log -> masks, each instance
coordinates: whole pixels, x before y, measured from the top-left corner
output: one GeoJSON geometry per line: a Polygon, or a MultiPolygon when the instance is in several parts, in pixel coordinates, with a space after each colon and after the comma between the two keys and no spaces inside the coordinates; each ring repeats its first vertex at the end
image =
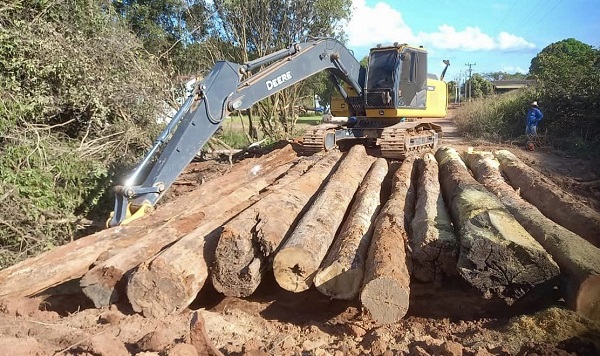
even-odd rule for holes
{"type": "MultiPolygon", "coordinates": [[[[226,197],[218,206],[232,199],[239,203],[236,207],[223,213],[213,205],[206,210],[210,217],[207,221],[179,240],[159,254],[153,259],[145,262],[132,274],[127,283],[126,293],[134,311],[142,313],[146,317],[160,317],[180,312],[194,300],[208,278],[209,268],[213,263],[215,251],[222,230],[221,226],[251,204],[250,202],[243,203],[252,195],[244,193],[226,197]]],[[[254,182],[239,190],[245,192],[249,190],[257,194],[266,185],[254,182]]],[[[272,171],[264,177],[276,178],[284,174],[289,167],[282,166],[272,171]]],[[[293,169],[288,172],[290,176],[296,177],[306,170],[306,165],[302,165],[301,169],[293,169]]],[[[280,189],[293,180],[284,176],[281,180],[280,189]]],[[[274,190],[266,190],[264,194],[270,195],[274,190]]]]}
{"type": "Polygon", "coordinates": [[[379,324],[389,324],[397,321],[406,315],[409,306],[410,284],[410,258],[407,254],[406,247],[408,240],[408,230],[415,203],[415,190],[412,177],[415,169],[415,156],[410,156],[405,159],[400,167],[395,173],[393,178],[391,195],[376,219],[373,235],[366,262],[364,281],[360,297],[362,304],[370,314],[373,320],[379,324]]]}
{"type": "Polygon", "coordinates": [[[522,197],[537,207],[543,214],[559,224],[584,238],[597,247],[600,247],[600,214],[592,208],[573,197],[540,173],[525,164],[509,151],[501,150],[494,153],[496,157],[500,161],[501,169],[515,189],[519,189],[522,197]]]}
{"type": "Polygon", "coordinates": [[[484,297],[490,299],[494,293],[510,305],[523,296],[534,287],[547,281],[558,275],[559,269],[551,257],[543,248],[512,216],[497,197],[488,191],[472,177],[457,151],[451,148],[439,148],[435,155],[439,163],[442,192],[450,208],[453,221],[458,230],[460,238],[460,252],[457,266],[460,276],[483,293],[484,297]]]}
{"type": "MultiPolygon", "coordinates": [[[[215,260],[211,274],[212,283],[216,290],[228,296],[243,297],[249,296],[258,288],[273,253],[288,234],[304,208],[315,195],[319,188],[331,173],[341,156],[339,151],[331,152],[316,163],[308,172],[293,182],[267,196],[245,211],[227,223],[223,228],[215,253],[215,260]]],[[[274,184],[274,189],[280,186],[274,184]]]]}
{"type": "Polygon", "coordinates": [[[81,278],[105,251],[126,248],[162,225],[178,221],[183,214],[194,215],[190,207],[204,200],[204,204],[217,200],[229,191],[244,184],[247,179],[263,174],[267,169],[252,169],[257,166],[264,167],[276,167],[292,161],[298,157],[290,144],[282,148],[256,159],[245,160],[218,179],[212,180],[201,186],[195,191],[189,193],[185,198],[175,199],[163,205],[154,212],[143,217],[127,225],[104,230],[88,236],[83,237],[68,244],[58,247],[0,271],[0,296],[31,296],[68,281],[81,278]]]}
{"type": "Polygon", "coordinates": [[[452,276],[457,274],[456,265],[458,254],[458,242],[454,233],[454,229],[446,209],[440,189],[438,164],[432,153],[426,153],[422,159],[418,160],[417,200],[415,210],[415,215],[411,223],[412,231],[412,237],[409,242],[412,250],[412,276],[417,280],[423,282],[440,282],[443,275],[452,276]]]}
{"type": "Polygon", "coordinates": [[[363,145],[355,145],[350,150],[309,209],[303,216],[287,241],[283,243],[273,260],[273,270],[277,283],[284,289],[294,292],[300,292],[308,289],[313,283],[314,276],[330,246],[341,223],[354,194],[369,168],[375,159],[367,154],[363,145]]]}
{"type": "Polygon", "coordinates": [[[388,172],[388,164],[384,158],[378,158],[370,169],[356,194],[351,210],[322,265],[318,270],[314,279],[315,286],[321,293],[336,299],[352,300],[357,297],[361,287],[364,273],[364,266],[373,231],[373,223],[380,209],[382,183],[388,172]]]}
{"type": "Polygon", "coordinates": [[[600,250],[585,239],[547,218],[534,206],[521,198],[517,192],[504,180],[499,169],[499,163],[491,152],[469,152],[466,156],[466,161],[478,181],[501,199],[504,204],[521,225],[549,252],[560,268],[561,272],[564,276],[566,290],[565,299],[570,307],[580,314],[593,320],[600,321],[600,267],[600,250]]]}
{"type": "Polygon", "coordinates": [[[125,278],[133,269],[146,260],[151,258],[167,246],[193,230],[198,234],[207,234],[251,205],[253,196],[258,196],[260,192],[279,178],[283,174],[297,175],[296,172],[305,170],[303,165],[296,165],[290,169],[292,162],[268,171],[265,174],[256,178],[224,197],[219,201],[199,209],[194,209],[194,214],[187,214],[180,219],[175,220],[153,231],[132,245],[123,249],[117,254],[97,265],[84,275],[80,282],[83,292],[94,304],[98,308],[109,305],[119,300],[120,295],[124,294],[122,289],[125,278]]]}

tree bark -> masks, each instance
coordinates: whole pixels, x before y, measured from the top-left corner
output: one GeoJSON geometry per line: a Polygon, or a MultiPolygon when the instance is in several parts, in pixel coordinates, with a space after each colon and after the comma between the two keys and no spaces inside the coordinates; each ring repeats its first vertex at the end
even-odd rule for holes
{"type": "Polygon", "coordinates": [[[126,248],[165,224],[175,224],[182,219],[188,219],[195,212],[190,208],[199,202],[204,206],[219,199],[225,194],[244,184],[248,179],[263,174],[271,167],[276,167],[293,161],[297,156],[290,144],[282,148],[256,159],[247,159],[219,178],[208,182],[189,194],[185,198],[177,198],[163,205],[155,211],[129,224],[101,231],[95,234],[84,237],[65,245],[57,247],[47,252],[0,271],[0,296],[31,296],[39,293],[51,287],[82,277],[102,255],[111,250],[126,248]]]}
{"type": "Polygon", "coordinates": [[[484,184],[486,188],[498,196],[517,220],[553,257],[565,278],[566,290],[565,298],[568,304],[577,312],[593,320],[600,321],[600,250],[578,235],[559,225],[543,215],[537,208],[521,198],[518,194],[503,178],[499,169],[499,163],[490,152],[471,152],[466,155],[466,161],[480,183],[484,184]]]}
{"type": "Polygon", "coordinates": [[[392,185],[392,193],[376,219],[373,236],[366,262],[364,281],[360,297],[362,305],[368,310],[373,320],[380,324],[387,324],[395,322],[405,316],[409,306],[410,285],[409,260],[406,251],[406,245],[408,241],[408,228],[413,212],[415,201],[415,191],[412,178],[415,170],[415,156],[409,156],[403,162],[399,169],[395,172],[392,185]]]}
{"type": "MultiPolygon", "coordinates": [[[[228,296],[244,297],[252,294],[260,284],[265,270],[268,266],[268,260],[288,234],[304,208],[330,174],[341,157],[341,153],[336,151],[328,154],[317,162],[308,172],[295,181],[265,197],[225,225],[217,246],[215,254],[215,261],[211,275],[213,286],[220,292],[228,296]]],[[[274,184],[274,189],[281,186],[274,184]]]]}
{"type": "Polygon", "coordinates": [[[424,282],[441,281],[443,275],[451,276],[457,274],[456,266],[458,253],[458,242],[454,233],[454,229],[446,209],[440,189],[438,164],[433,154],[427,153],[418,163],[417,203],[415,209],[415,216],[411,223],[412,231],[411,245],[413,266],[412,274],[415,279],[424,282]]]}
{"type": "Polygon", "coordinates": [[[387,161],[383,158],[379,158],[373,165],[362,183],[356,195],[350,212],[321,267],[315,276],[315,285],[320,292],[335,299],[344,299],[349,300],[357,297],[361,287],[364,273],[364,266],[373,231],[373,223],[380,209],[381,199],[381,189],[382,183],[388,171],[387,161]]]}
{"type": "Polygon", "coordinates": [[[514,219],[497,197],[489,192],[472,177],[457,151],[451,148],[441,148],[434,154],[440,165],[440,177],[443,194],[450,207],[453,220],[460,234],[460,253],[457,267],[461,276],[472,285],[481,291],[486,299],[495,294],[510,304],[522,297],[535,286],[549,280],[558,275],[559,268],[542,246],[514,219]]]}
{"type": "Polygon", "coordinates": [[[314,276],[332,242],[355,192],[373,162],[374,158],[367,155],[365,148],[361,145],[355,145],[350,150],[309,209],[304,215],[292,233],[289,239],[285,241],[273,261],[273,269],[276,281],[282,288],[294,292],[300,292],[308,289],[313,283],[314,276]]]}
{"type": "Polygon", "coordinates": [[[600,247],[600,214],[596,211],[577,200],[541,174],[525,164],[509,151],[501,150],[494,153],[500,163],[502,172],[506,174],[510,183],[515,189],[519,189],[522,197],[537,207],[543,214],[559,224],[584,238],[597,247],[600,247]]]}
{"type": "Polygon", "coordinates": [[[189,214],[157,229],[115,255],[91,269],[81,280],[80,284],[85,295],[94,302],[96,308],[107,306],[117,301],[124,291],[120,289],[125,281],[123,277],[127,275],[138,265],[154,256],[167,246],[193,230],[196,235],[207,234],[251,205],[253,202],[250,198],[258,196],[260,192],[275,181],[286,172],[294,174],[296,167],[289,163],[265,172],[265,174],[256,178],[224,197],[219,201],[199,209],[194,209],[194,214],[189,214]]]}
{"type": "MultiPolygon", "coordinates": [[[[256,179],[232,194],[223,199],[217,204],[207,207],[205,212],[208,217],[205,222],[164,250],[153,259],[142,264],[132,275],[128,282],[126,292],[134,311],[141,312],[144,316],[159,317],[180,312],[193,301],[208,277],[208,266],[212,265],[217,242],[222,230],[220,226],[241,212],[255,201],[249,201],[252,196],[257,194],[267,186],[288,171],[290,165],[285,165],[272,170],[261,179],[256,179]]],[[[298,176],[293,168],[290,175],[298,176]]]]}

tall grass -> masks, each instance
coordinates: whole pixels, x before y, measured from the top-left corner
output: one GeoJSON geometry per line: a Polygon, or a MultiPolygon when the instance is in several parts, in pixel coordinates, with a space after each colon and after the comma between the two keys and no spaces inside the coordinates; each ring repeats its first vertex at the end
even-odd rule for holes
{"type": "Polygon", "coordinates": [[[497,142],[501,142],[513,139],[525,134],[525,116],[530,104],[533,100],[537,100],[539,93],[534,89],[527,89],[499,95],[495,95],[467,103],[458,109],[455,119],[456,124],[465,137],[472,138],[479,138],[497,142]]]}

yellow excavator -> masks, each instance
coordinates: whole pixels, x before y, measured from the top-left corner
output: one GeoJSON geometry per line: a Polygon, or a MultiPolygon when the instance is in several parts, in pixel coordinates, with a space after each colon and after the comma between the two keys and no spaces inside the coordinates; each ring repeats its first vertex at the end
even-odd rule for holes
{"type": "MultiPolygon", "coordinates": [[[[331,149],[345,140],[361,140],[365,145],[379,148],[381,157],[402,159],[409,152],[436,148],[442,136],[441,126],[428,122],[418,122],[423,118],[436,118],[445,117],[447,112],[448,92],[446,84],[443,79],[450,62],[444,59],[445,67],[440,78],[427,72],[427,53],[424,48],[395,43],[393,46],[379,46],[371,49],[365,78],[358,90],[347,84],[343,83],[331,101],[331,115],[335,117],[349,117],[343,127],[329,124],[308,128],[303,141],[307,151],[318,151],[322,149],[331,149]]],[[[331,79],[337,84],[336,78],[331,79]]]]}
{"type": "Polygon", "coordinates": [[[315,74],[326,71],[338,93],[332,100],[331,111],[333,115],[349,117],[345,125],[323,124],[308,128],[302,140],[303,150],[307,153],[333,149],[338,145],[359,142],[379,150],[382,157],[402,159],[409,152],[436,148],[442,137],[441,126],[418,119],[446,116],[448,90],[443,78],[449,64],[448,60],[440,78],[427,72],[427,51],[423,48],[396,43],[391,46],[378,46],[370,50],[368,68],[364,68],[347,48],[339,41],[329,38],[320,38],[294,44],[287,48],[243,64],[219,61],[196,87],[158,138],[152,147],[124,184],[115,188],[115,207],[108,222],[109,227],[125,224],[148,213],[202,147],[222,124],[224,119],[232,112],[247,109],[257,102],[315,74]]]}

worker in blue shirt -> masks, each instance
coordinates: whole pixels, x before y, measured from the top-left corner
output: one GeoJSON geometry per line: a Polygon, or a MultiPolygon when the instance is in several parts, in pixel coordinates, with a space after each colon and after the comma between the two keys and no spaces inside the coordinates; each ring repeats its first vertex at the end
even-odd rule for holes
{"type": "Polygon", "coordinates": [[[540,109],[538,107],[537,101],[533,101],[527,113],[526,120],[527,120],[526,127],[526,135],[530,135],[537,136],[537,126],[544,116],[540,109]]]}

